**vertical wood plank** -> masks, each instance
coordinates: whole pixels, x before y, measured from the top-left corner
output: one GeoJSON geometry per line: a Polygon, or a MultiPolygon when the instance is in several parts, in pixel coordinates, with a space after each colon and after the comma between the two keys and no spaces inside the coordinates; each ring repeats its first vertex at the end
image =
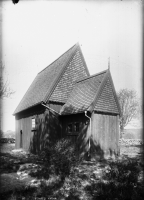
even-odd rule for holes
{"type": "Polygon", "coordinates": [[[98,137],[97,124],[97,114],[94,114],[94,119],[92,125],[93,129],[92,130],[94,143],[98,143],[98,137]]]}
{"type": "Polygon", "coordinates": [[[105,119],[104,115],[101,115],[101,132],[102,138],[101,136],[102,142],[102,150],[105,151],[105,119]]]}
{"type": "Polygon", "coordinates": [[[115,148],[115,117],[113,116],[111,116],[111,125],[112,123],[111,132],[111,138],[112,136],[111,141],[111,147],[113,152],[115,148]]]}
{"type": "Polygon", "coordinates": [[[119,127],[119,115],[117,115],[116,120],[116,137],[117,151],[118,155],[120,150],[119,147],[119,136],[120,132],[119,127]]]}
{"type": "MultiPolygon", "coordinates": [[[[18,134],[18,128],[19,124],[17,119],[15,119],[15,147],[17,150],[18,146],[19,139],[18,134]]],[[[15,118],[16,118],[16,117],[15,116],[15,118]]]]}
{"type": "Polygon", "coordinates": [[[111,138],[112,140],[111,133],[111,116],[109,116],[109,130],[108,128],[109,136],[109,150],[111,150],[111,138]]]}
{"type": "Polygon", "coordinates": [[[109,116],[107,115],[105,115],[105,150],[108,151],[109,145],[109,140],[108,142],[109,134],[109,116]]]}
{"type": "Polygon", "coordinates": [[[100,135],[101,137],[100,132],[100,125],[101,127],[100,122],[100,118],[98,114],[97,113],[96,121],[96,125],[97,125],[96,129],[97,135],[97,141],[99,146],[101,140],[100,135]]]}

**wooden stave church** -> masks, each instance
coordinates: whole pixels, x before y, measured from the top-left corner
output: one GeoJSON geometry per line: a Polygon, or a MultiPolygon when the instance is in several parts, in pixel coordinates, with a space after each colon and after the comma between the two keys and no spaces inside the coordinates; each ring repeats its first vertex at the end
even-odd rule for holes
{"type": "Polygon", "coordinates": [[[34,80],[14,112],[16,129],[16,141],[15,148],[23,148],[32,152],[37,153],[53,142],[63,137],[70,138],[77,142],[81,153],[85,153],[90,150],[94,156],[100,155],[104,157],[108,155],[119,155],[119,122],[120,108],[116,94],[110,71],[109,69],[94,75],[90,76],[86,63],[79,44],[77,43],[47,67],[39,73],[34,80]]]}

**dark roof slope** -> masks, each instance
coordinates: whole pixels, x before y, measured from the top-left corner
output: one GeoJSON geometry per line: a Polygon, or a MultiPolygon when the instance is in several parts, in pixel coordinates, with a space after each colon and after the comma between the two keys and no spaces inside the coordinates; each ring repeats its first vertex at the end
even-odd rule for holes
{"type": "MultiPolygon", "coordinates": [[[[50,97],[60,79],[64,72],[68,64],[72,58],[75,54],[75,53],[78,48],[80,49],[79,44],[77,44],[75,45],[62,55],[56,60],[38,74],[30,86],[26,93],[17,107],[14,113],[15,114],[20,112],[33,106],[38,104],[42,102],[42,101],[46,103],[47,101],[50,97]]],[[[87,67],[85,65],[87,72],[88,75],[89,73],[87,67]]]]}
{"type": "Polygon", "coordinates": [[[57,101],[65,103],[67,100],[77,80],[85,78],[89,76],[90,76],[88,71],[80,48],[77,48],[73,57],[69,63],[63,74],[60,79],[49,100],[52,101],[57,101]]]}
{"type": "Polygon", "coordinates": [[[109,113],[107,112],[118,114],[120,113],[119,104],[117,101],[117,98],[114,91],[113,87],[111,83],[110,78],[108,78],[104,86],[102,91],[97,100],[94,110],[102,112],[106,112],[109,113]]]}
{"type": "Polygon", "coordinates": [[[84,79],[76,83],[76,84],[71,94],[66,103],[62,108],[60,112],[61,115],[73,114],[83,112],[86,110],[88,110],[93,103],[96,95],[97,95],[98,92],[101,84],[102,83],[107,72],[107,70],[102,72],[84,79]]]}
{"type": "Polygon", "coordinates": [[[102,72],[84,79],[76,83],[76,84],[71,94],[66,103],[61,109],[60,114],[62,115],[66,115],[80,113],[85,111],[89,111],[91,112],[94,110],[102,112],[107,112],[111,113],[120,114],[120,109],[119,105],[115,91],[111,76],[109,70],[107,70],[102,72]]]}

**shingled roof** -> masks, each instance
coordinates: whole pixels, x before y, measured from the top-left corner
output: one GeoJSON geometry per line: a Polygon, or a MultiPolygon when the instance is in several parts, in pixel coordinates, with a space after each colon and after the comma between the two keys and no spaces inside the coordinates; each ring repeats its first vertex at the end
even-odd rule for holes
{"type": "MultiPolygon", "coordinates": [[[[38,74],[32,83],[24,96],[17,107],[14,113],[14,115],[22,111],[39,104],[42,102],[47,103],[47,102],[50,98],[58,101],[60,100],[55,98],[59,98],[59,90],[54,92],[55,89],[67,68],[70,64],[73,65],[73,63],[70,63],[77,52],[77,50],[82,58],[83,68],[84,68],[83,72],[82,77],[86,77],[89,76],[89,73],[85,62],[80,48],[79,44],[77,43],[62,55],[56,60],[43,70],[40,72],[38,74]]],[[[64,104],[67,99],[68,95],[69,94],[66,95],[65,93],[65,99],[62,99],[64,104]]],[[[64,90],[68,93],[68,92],[72,92],[70,91],[64,90]]],[[[72,89],[73,84],[70,89],[72,90],[72,89]]],[[[67,85],[69,84],[68,82],[67,85]]]]}
{"type": "Polygon", "coordinates": [[[94,110],[107,112],[111,112],[119,114],[120,112],[119,106],[116,95],[115,91],[111,77],[109,70],[105,70],[105,71],[99,73],[84,79],[77,82],[66,103],[61,109],[60,114],[63,115],[67,115],[72,114],[81,113],[85,111],[89,111],[91,112],[94,110]],[[108,98],[109,99],[111,100],[109,102],[108,98]],[[104,106],[104,109],[101,108],[104,106]],[[105,99],[107,100],[105,103],[105,99]]]}

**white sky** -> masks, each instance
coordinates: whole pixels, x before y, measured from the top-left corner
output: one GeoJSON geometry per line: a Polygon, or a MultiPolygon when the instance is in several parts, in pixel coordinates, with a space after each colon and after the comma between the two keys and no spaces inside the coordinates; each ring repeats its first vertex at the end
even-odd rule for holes
{"type": "Polygon", "coordinates": [[[15,121],[12,114],[38,72],[47,66],[76,43],[79,42],[89,70],[92,75],[108,68],[108,57],[110,57],[110,68],[116,91],[123,88],[135,89],[140,96],[142,93],[142,0],[130,1],[59,1],[30,1],[22,0],[17,4],[14,5],[11,1],[1,1],[0,10],[2,16],[1,20],[2,42],[2,60],[5,65],[7,78],[9,80],[11,88],[16,92],[10,99],[3,99],[3,122],[2,127],[4,131],[15,129],[15,121]]]}

